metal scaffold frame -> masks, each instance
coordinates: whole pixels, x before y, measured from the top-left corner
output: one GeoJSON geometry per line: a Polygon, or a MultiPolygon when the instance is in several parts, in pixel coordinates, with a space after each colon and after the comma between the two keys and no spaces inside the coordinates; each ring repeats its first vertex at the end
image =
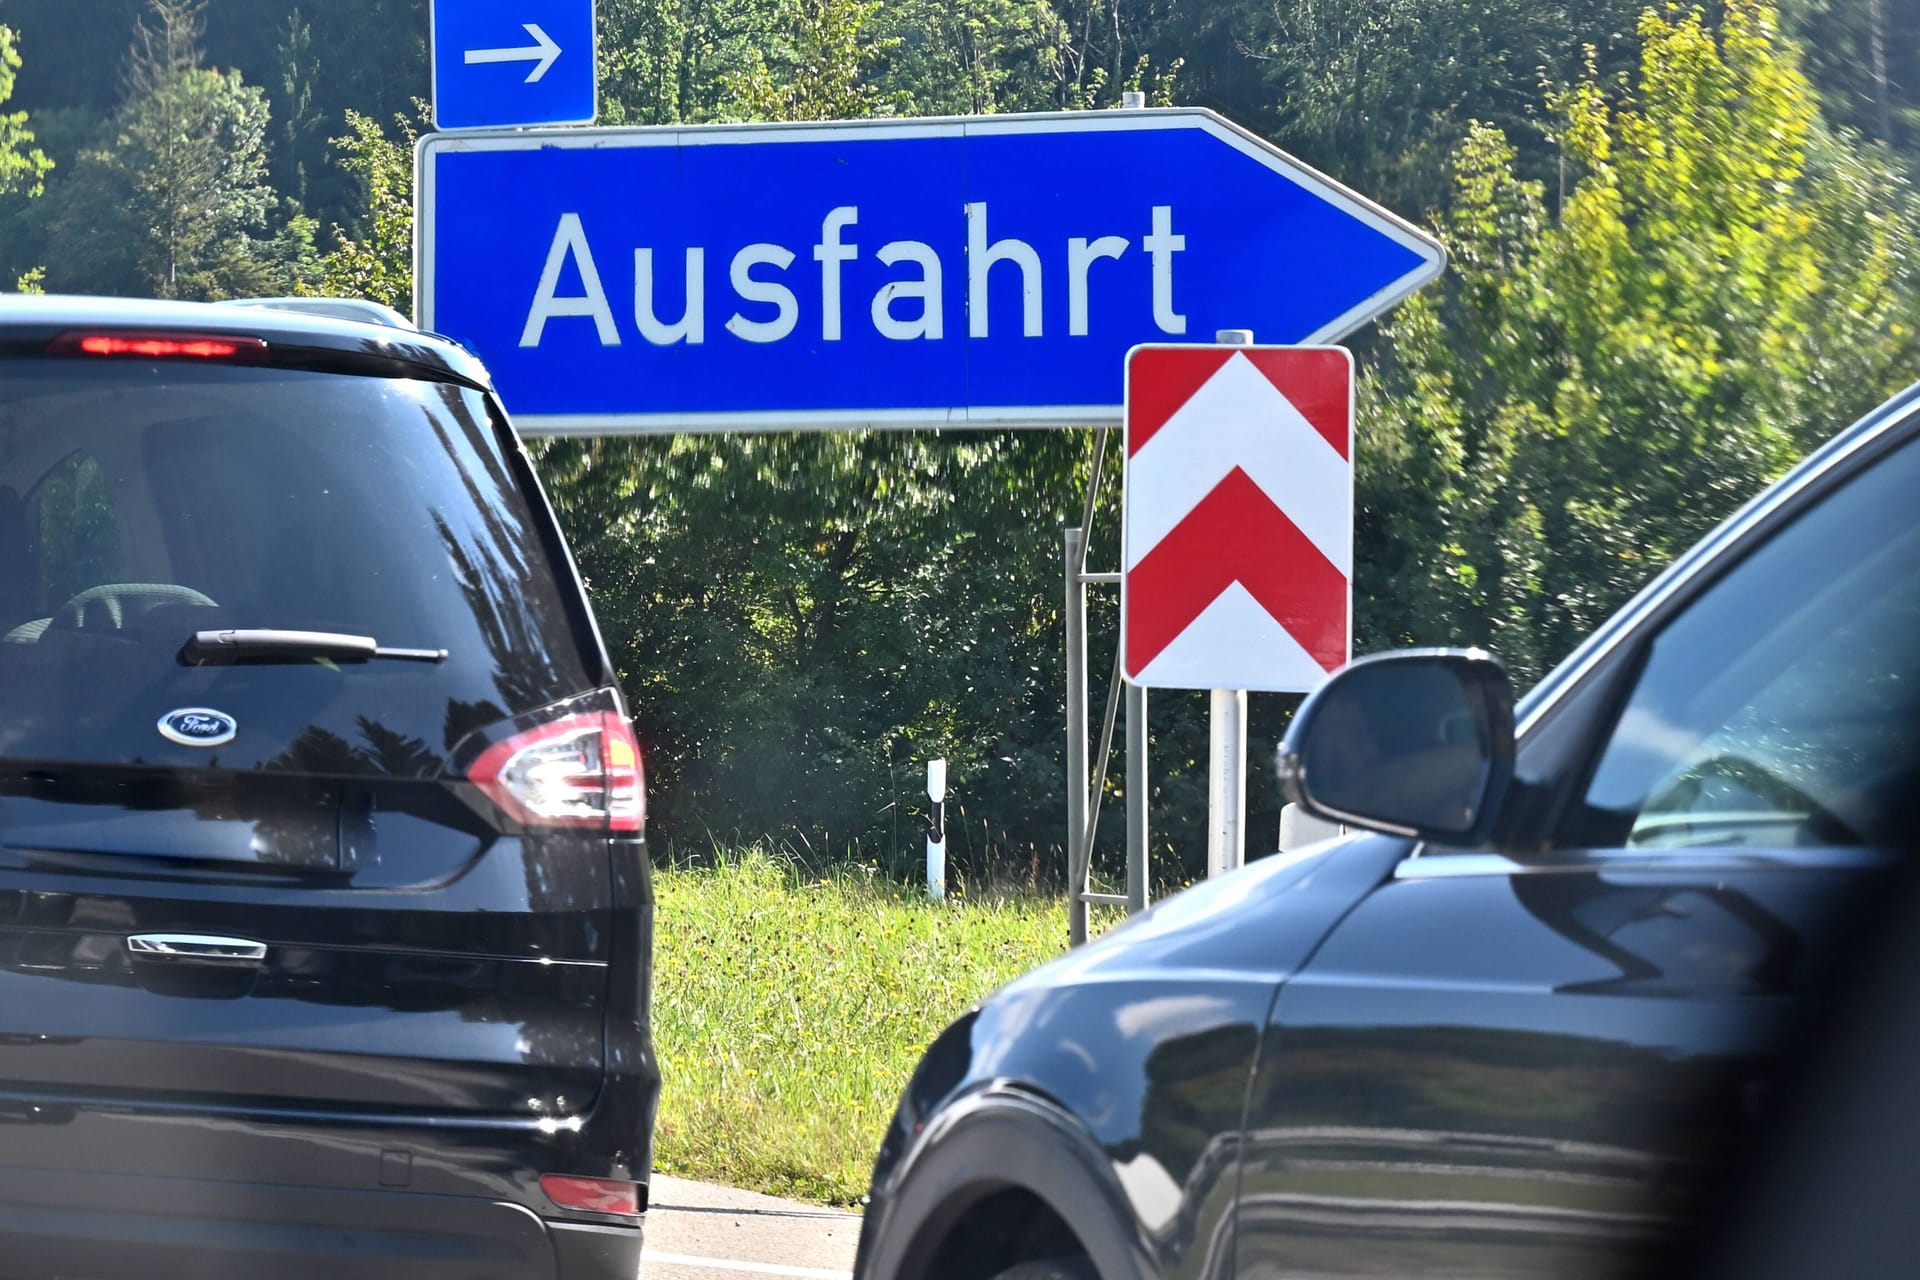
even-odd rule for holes
{"type": "Polygon", "coordinates": [[[1120,572],[1089,572],[1085,564],[1111,431],[1103,427],[1098,433],[1081,523],[1064,529],[1067,697],[1068,871],[1070,945],[1078,946],[1087,941],[1089,906],[1095,903],[1124,905],[1131,915],[1148,906],[1148,764],[1146,691],[1122,680],[1119,646],[1116,647],[1095,770],[1088,774],[1088,737],[1086,608],[1088,585],[1120,585],[1120,572]],[[1091,860],[1117,721],[1122,703],[1125,707],[1127,890],[1125,894],[1096,893],[1090,890],[1091,860]]]}

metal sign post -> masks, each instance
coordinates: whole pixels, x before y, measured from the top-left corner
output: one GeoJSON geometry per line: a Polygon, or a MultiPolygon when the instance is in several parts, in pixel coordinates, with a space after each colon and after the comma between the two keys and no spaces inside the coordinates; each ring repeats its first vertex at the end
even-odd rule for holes
{"type": "MultiPolygon", "coordinates": [[[[1211,879],[1245,864],[1245,781],[1247,749],[1248,696],[1245,690],[1210,690],[1208,859],[1206,872],[1211,879]]],[[[1250,346],[1255,339],[1252,330],[1223,328],[1215,336],[1220,345],[1250,346]]]]}
{"type": "Polygon", "coordinates": [[[1084,529],[1076,525],[1065,529],[1065,561],[1066,699],[1067,733],[1066,759],[1067,843],[1070,945],[1079,946],[1087,940],[1087,910],[1084,898],[1089,874],[1080,854],[1089,836],[1086,817],[1088,789],[1087,752],[1086,664],[1087,650],[1085,630],[1084,529]]]}
{"type": "Polygon", "coordinates": [[[1126,749],[1127,759],[1126,785],[1127,881],[1127,910],[1131,914],[1146,910],[1149,898],[1149,834],[1147,720],[1147,696],[1145,688],[1128,683],[1125,690],[1126,749]]]}
{"type": "Polygon", "coordinates": [[[1243,690],[1210,690],[1208,873],[1211,878],[1245,865],[1245,777],[1247,750],[1248,693],[1243,690]]]}

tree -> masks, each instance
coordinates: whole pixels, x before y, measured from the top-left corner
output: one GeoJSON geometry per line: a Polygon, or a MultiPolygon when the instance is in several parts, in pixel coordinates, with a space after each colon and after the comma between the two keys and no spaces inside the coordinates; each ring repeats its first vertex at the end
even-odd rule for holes
{"type": "MultiPolygon", "coordinates": [[[[54,164],[35,144],[35,135],[28,126],[28,114],[24,111],[0,114],[0,196],[22,192],[37,196],[44,188],[44,178],[54,164]]],[[[0,24],[0,105],[12,98],[16,74],[22,64],[14,31],[0,24]]]]}
{"type": "Polygon", "coordinates": [[[1059,604],[1031,589],[1055,576],[1059,519],[1076,503],[1087,438],[1077,433],[928,436],[922,433],[839,433],[555,441],[536,451],[640,721],[654,777],[662,842],[698,850],[707,831],[784,838],[826,860],[859,849],[883,859],[918,847],[908,810],[926,757],[943,754],[990,834],[970,833],[975,857],[999,856],[1059,808],[1059,604]]]}
{"type": "Polygon", "coordinates": [[[1370,645],[1443,639],[1492,643],[1524,674],[1538,674],[1616,608],[1649,575],[1836,427],[1912,376],[1916,261],[1911,193],[1887,169],[1828,132],[1771,8],[1754,0],[1729,0],[1717,33],[1700,13],[1642,16],[1643,50],[1629,100],[1615,104],[1597,74],[1552,97],[1557,134],[1575,180],[1556,219],[1541,184],[1515,175],[1515,150],[1499,130],[1476,124],[1456,156],[1453,206],[1445,225],[1456,265],[1449,291],[1410,303],[1386,328],[1395,347],[1362,403],[1375,404],[1361,450],[1363,621],[1370,645]]]}
{"type": "Polygon", "coordinates": [[[699,122],[738,116],[733,86],[766,62],[759,50],[774,40],[777,0],[602,0],[597,9],[602,121],[606,123],[646,125],[699,122]]]}
{"type": "Polygon", "coordinates": [[[347,121],[350,133],[334,139],[342,167],[360,182],[365,208],[356,234],[336,224],[334,229],[335,249],[325,257],[316,291],[327,296],[364,298],[389,305],[406,314],[411,314],[413,285],[413,148],[426,115],[426,104],[416,100],[414,117],[396,116],[394,122],[398,140],[388,137],[374,119],[349,111],[347,121]]]}
{"type": "Polygon", "coordinates": [[[865,29],[880,5],[880,0],[774,0],[772,39],[763,47],[750,48],[744,68],[726,78],[735,113],[748,120],[847,120],[872,115],[878,98],[863,72],[877,51],[865,29]]]}
{"type": "Polygon", "coordinates": [[[62,286],[102,292],[140,292],[165,297],[212,298],[291,283],[276,276],[254,246],[298,236],[298,227],[269,227],[275,196],[265,177],[269,108],[264,94],[234,74],[202,67],[199,43],[203,0],[150,0],[149,14],[140,22],[126,80],[127,95],[100,144],[83,151],[59,194],[55,241],[62,250],[50,271],[62,286]]]}
{"type": "Polygon", "coordinates": [[[278,50],[280,68],[278,113],[281,120],[273,162],[283,188],[290,183],[293,200],[305,202],[308,189],[308,168],[306,160],[321,129],[322,121],[314,105],[317,75],[311,30],[297,7],[289,17],[278,50]]]}
{"type": "Polygon", "coordinates": [[[1784,17],[1805,45],[1808,74],[1820,93],[1824,104],[1833,120],[1888,148],[1903,160],[1910,174],[1920,174],[1920,7],[1894,0],[1783,0],[1784,17]]]}
{"type": "Polygon", "coordinates": [[[138,265],[145,280],[160,297],[216,296],[237,291],[223,279],[227,253],[237,239],[266,228],[273,195],[266,181],[265,146],[269,111],[263,93],[222,72],[193,69],[135,99],[125,114],[116,163],[129,176],[133,215],[144,227],[147,239],[138,265]]]}
{"type": "Polygon", "coordinates": [[[880,105],[899,115],[951,115],[1051,109],[1061,105],[1066,79],[1071,33],[1049,0],[897,0],[879,7],[867,23],[875,34],[869,77],[880,105]]]}
{"type": "Polygon", "coordinates": [[[1182,56],[1181,100],[1212,106],[1388,207],[1413,216],[1444,208],[1449,196],[1448,160],[1474,118],[1499,126],[1516,148],[1518,168],[1528,177],[1550,177],[1555,156],[1547,137],[1542,91],[1580,75],[1582,44],[1594,46],[1603,75],[1628,64],[1638,48],[1633,24],[1642,0],[1223,0],[1215,4],[1171,7],[1142,44],[1158,60],[1182,56]]]}
{"type": "MultiPolygon", "coordinates": [[[[35,135],[28,127],[28,112],[0,113],[0,196],[19,195],[34,198],[43,194],[45,177],[54,164],[35,144],[35,135]]],[[[22,64],[13,30],[0,24],[0,105],[12,97],[16,74],[22,64]]],[[[36,288],[41,272],[33,269],[21,277],[19,288],[36,288]]]]}

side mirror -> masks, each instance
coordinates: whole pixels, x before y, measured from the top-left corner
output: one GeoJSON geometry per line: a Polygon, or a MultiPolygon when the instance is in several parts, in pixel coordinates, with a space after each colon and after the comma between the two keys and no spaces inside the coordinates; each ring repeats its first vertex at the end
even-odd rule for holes
{"type": "Polygon", "coordinates": [[[1278,754],[1278,769],[1287,796],[1308,812],[1328,820],[1436,842],[1477,845],[1490,835],[1512,774],[1514,751],[1513,698],[1510,680],[1502,665],[1485,651],[1424,650],[1382,654],[1353,662],[1334,675],[1299,708],[1278,754]]]}

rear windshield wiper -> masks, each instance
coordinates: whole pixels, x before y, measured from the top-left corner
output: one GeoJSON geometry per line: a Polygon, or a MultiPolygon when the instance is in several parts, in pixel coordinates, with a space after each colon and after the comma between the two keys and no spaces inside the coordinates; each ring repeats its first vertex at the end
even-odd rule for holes
{"type": "Polygon", "coordinates": [[[181,650],[182,660],[190,664],[243,660],[281,660],[326,659],[336,662],[359,663],[377,659],[388,659],[439,663],[449,657],[446,649],[416,649],[383,647],[372,637],[342,633],[273,629],[196,631],[181,650]]]}

